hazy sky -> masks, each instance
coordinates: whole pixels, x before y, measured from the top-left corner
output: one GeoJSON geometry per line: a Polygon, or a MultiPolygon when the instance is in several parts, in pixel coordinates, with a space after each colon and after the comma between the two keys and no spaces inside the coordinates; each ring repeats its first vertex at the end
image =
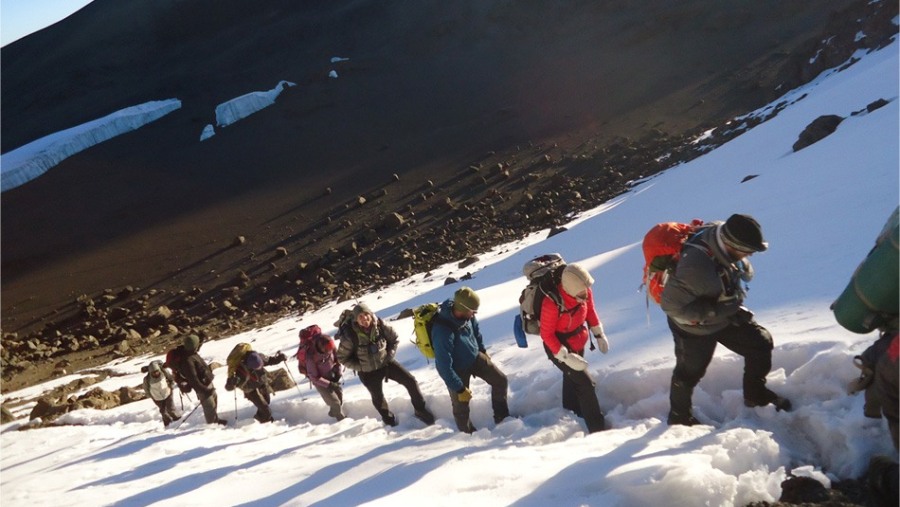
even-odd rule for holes
{"type": "Polygon", "coordinates": [[[93,0],[0,0],[0,46],[4,46],[18,39],[52,24],[66,17],[80,9],[93,0]]]}

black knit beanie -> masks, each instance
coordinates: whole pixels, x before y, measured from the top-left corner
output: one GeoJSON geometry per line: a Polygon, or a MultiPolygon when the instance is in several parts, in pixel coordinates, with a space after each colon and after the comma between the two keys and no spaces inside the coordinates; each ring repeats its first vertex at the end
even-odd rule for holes
{"type": "Polygon", "coordinates": [[[760,225],[754,218],[748,215],[740,214],[733,214],[722,226],[721,230],[722,234],[722,240],[725,245],[737,250],[750,253],[767,251],[768,245],[763,237],[760,225]]]}

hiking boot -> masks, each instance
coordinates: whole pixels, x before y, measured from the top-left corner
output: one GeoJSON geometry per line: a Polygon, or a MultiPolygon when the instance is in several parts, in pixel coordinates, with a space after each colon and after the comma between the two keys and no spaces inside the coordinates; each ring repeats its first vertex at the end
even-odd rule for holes
{"type": "Polygon", "coordinates": [[[886,456],[878,455],[871,458],[866,476],[866,485],[869,493],[874,505],[897,505],[898,491],[898,464],[886,456]]]}
{"type": "Polygon", "coordinates": [[[396,417],[392,414],[391,415],[383,417],[383,423],[389,426],[394,427],[398,425],[398,421],[396,417]]]}
{"type": "Polygon", "coordinates": [[[780,396],[766,388],[760,396],[745,396],[744,401],[745,406],[750,407],[762,407],[770,404],[774,405],[777,411],[789,411],[793,408],[791,402],[786,398],[780,396]]]}
{"type": "Polygon", "coordinates": [[[698,420],[689,412],[687,414],[683,415],[676,412],[670,412],[667,419],[667,425],[669,426],[678,425],[691,426],[703,424],[698,420]]]}
{"type": "Polygon", "coordinates": [[[435,417],[431,412],[426,409],[422,409],[420,410],[415,410],[414,414],[416,418],[417,418],[427,425],[431,425],[435,423],[435,417]]]}
{"type": "Polygon", "coordinates": [[[225,426],[228,424],[226,419],[217,419],[216,424],[222,425],[225,426]]]}

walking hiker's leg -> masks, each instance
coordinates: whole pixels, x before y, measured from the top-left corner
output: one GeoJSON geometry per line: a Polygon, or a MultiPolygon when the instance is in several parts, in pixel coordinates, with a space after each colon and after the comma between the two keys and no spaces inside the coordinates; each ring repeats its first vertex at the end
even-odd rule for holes
{"type": "Polygon", "coordinates": [[[381,369],[371,372],[359,372],[359,376],[360,380],[370,393],[371,398],[374,406],[386,424],[393,426],[397,424],[394,414],[390,411],[387,403],[384,397],[382,385],[385,377],[385,370],[381,369]]]}
{"type": "Polygon", "coordinates": [[[595,384],[587,371],[575,371],[573,370],[565,375],[570,379],[580,411],[580,416],[584,419],[590,433],[605,430],[605,417],[600,408],[595,388],[595,384]]]}
{"type": "Polygon", "coordinates": [[[771,334],[764,328],[753,321],[744,325],[728,328],[720,334],[718,341],[730,350],[744,357],[743,392],[746,399],[762,402],[770,397],[766,385],[766,377],[771,370],[772,360],[773,340],[771,334]]]}
{"type": "MultiPolygon", "coordinates": [[[[469,403],[459,401],[457,393],[449,390],[448,389],[450,397],[453,416],[459,430],[466,433],[472,433],[476,430],[470,419],[470,410],[469,403]]],[[[467,379],[463,379],[466,386],[468,388],[467,380],[467,379]]]]}
{"type": "MultiPolygon", "coordinates": [[[[215,423],[222,424],[226,423],[217,416],[217,394],[214,390],[211,395],[205,398],[201,398],[200,402],[203,409],[205,419],[208,424],[213,424],[215,423]]],[[[198,392],[198,397],[200,396],[198,392]]]]}
{"type": "Polygon", "coordinates": [[[488,356],[484,354],[479,354],[473,366],[473,375],[484,380],[487,384],[491,386],[491,392],[492,408],[495,422],[498,423],[510,415],[508,404],[508,380],[506,375],[500,371],[488,356]]]}
{"type": "Polygon", "coordinates": [[[340,387],[334,388],[328,388],[316,385],[315,387],[318,392],[329,409],[328,415],[338,420],[344,419],[345,415],[342,410],[342,406],[339,394],[340,387]]]}
{"type": "Polygon", "coordinates": [[[676,366],[673,370],[670,388],[670,420],[679,423],[691,422],[692,417],[692,394],[695,387],[703,377],[712,358],[717,344],[715,338],[704,336],[693,336],[683,333],[670,321],[670,329],[672,330],[675,347],[676,366]]]}
{"type": "Polygon", "coordinates": [[[263,423],[272,421],[273,419],[269,406],[259,389],[255,389],[245,393],[247,398],[257,409],[256,413],[254,417],[256,420],[263,423]]]}
{"type": "Polygon", "coordinates": [[[392,360],[385,367],[387,379],[388,378],[400,384],[407,390],[410,396],[411,402],[415,410],[423,411],[426,410],[426,403],[415,377],[401,365],[397,362],[392,360]]]}

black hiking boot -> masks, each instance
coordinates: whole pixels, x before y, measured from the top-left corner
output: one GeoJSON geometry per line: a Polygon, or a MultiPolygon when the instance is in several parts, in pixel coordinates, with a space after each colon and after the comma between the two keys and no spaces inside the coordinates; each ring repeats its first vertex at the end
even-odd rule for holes
{"type": "Polygon", "coordinates": [[[417,418],[427,425],[433,425],[435,422],[435,416],[426,408],[419,410],[415,410],[414,414],[416,418],[417,418]]]}
{"type": "Polygon", "coordinates": [[[389,426],[394,427],[398,425],[398,421],[396,417],[392,414],[383,417],[383,423],[389,426]]]}
{"type": "Polygon", "coordinates": [[[668,426],[678,425],[691,426],[703,424],[698,420],[689,412],[685,414],[679,414],[679,413],[670,411],[668,416],[667,421],[668,426]]]}
{"type": "Polygon", "coordinates": [[[216,424],[222,425],[225,426],[228,424],[227,420],[223,419],[219,418],[221,419],[217,419],[216,424]]]}
{"type": "Polygon", "coordinates": [[[898,492],[900,488],[898,481],[898,464],[886,456],[879,455],[871,458],[866,476],[866,485],[872,501],[871,505],[882,506],[897,506],[898,492]]]}
{"type": "Polygon", "coordinates": [[[760,407],[772,404],[776,409],[776,411],[789,411],[793,408],[791,402],[786,398],[780,396],[768,389],[766,389],[759,395],[749,396],[745,396],[744,401],[745,406],[750,407],[760,407]]]}

